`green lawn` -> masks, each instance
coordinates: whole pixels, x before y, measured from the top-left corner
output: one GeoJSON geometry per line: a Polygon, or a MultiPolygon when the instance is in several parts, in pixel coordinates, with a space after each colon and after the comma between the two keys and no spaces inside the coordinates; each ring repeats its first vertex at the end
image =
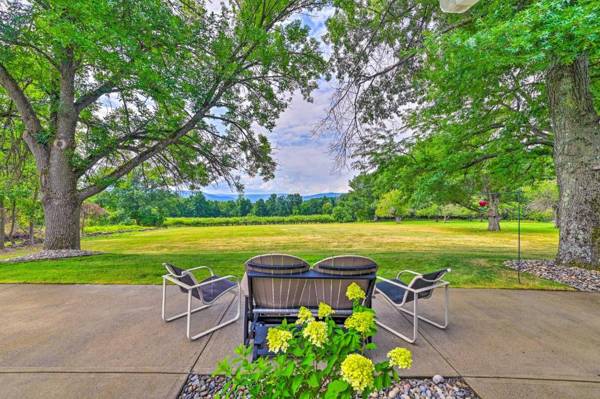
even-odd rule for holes
{"type": "MultiPolygon", "coordinates": [[[[102,251],[106,254],[83,258],[0,265],[0,283],[86,283],[159,284],[163,270],[160,263],[168,261],[184,267],[211,265],[218,274],[243,274],[243,261],[255,255],[270,252],[282,252],[297,255],[312,263],[324,257],[347,253],[361,254],[371,257],[379,263],[381,274],[388,277],[405,268],[423,272],[442,267],[451,267],[454,271],[447,277],[455,287],[479,287],[565,289],[563,285],[524,275],[519,286],[515,272],[502,266],[502,261],[516,257],[516,222],[503,222],[503,232],[487,232],[485,222],[441,222],[409,221],[401,223],[306,224],[258,226],[180,227],[85,238],[81,244],[84,249],[102,251]]],[[[558,233],[549,223],[525,222],[523,226],[522,249],[525,258],[552,258],[557,246],[558,233]]]]}

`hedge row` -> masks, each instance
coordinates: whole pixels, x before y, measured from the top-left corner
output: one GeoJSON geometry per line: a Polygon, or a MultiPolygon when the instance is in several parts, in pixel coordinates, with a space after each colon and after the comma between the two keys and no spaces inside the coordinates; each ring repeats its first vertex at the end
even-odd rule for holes
{"type": "Polygon", "coordinates": [[[164,223],[165,226],[216,226],[239,225],[258,225],[281,224],[323,223],[333,223],[337,221],[330,215],[293,215],[291,216],[268,216],[262,217],[256,216],[234,217],[197,218],[193,217],[189,217],[167,218],[164,223]]]}
{"type": "Polygon", "coordinates": [[[139,231],[148,230],[149,228],[148,226],[134,225],[127,225],[118,224],[114,225],[97,225],[85,226],[84,232],[89,235],[118,233],[139,231]]]}

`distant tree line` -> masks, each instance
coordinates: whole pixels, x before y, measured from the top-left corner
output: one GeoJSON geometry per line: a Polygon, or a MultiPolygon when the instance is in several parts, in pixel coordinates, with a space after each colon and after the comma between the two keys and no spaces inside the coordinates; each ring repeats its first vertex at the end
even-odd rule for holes
{"type": "Polygon", "coordinates": [[[136,176],[133,176],[97,196],[91,200],[107,212],[95,218],[95,223],[118,224],[132,224],[156,226],[162,225],[167,217],[197,217],[208,218],[256,216],[261,217],[301,215],[312,215],[331,214],[336,204],[336,198],[316,198],[305,201],[300,194],[292,194],[282,195],[272,194],[266,200],[260,199],[253,203],[241,194],[236,200],[222,201],[208,200],[202,192],[195,192],[191,195],[186,197],[181,195],[174,191],[154,186],[136,176]]]}
{"type": "MultiPolygon", "coordinates": [[[[139,174],[132,175],[114,187],[96,196],[81,209],[90,210],[82,214],[82,224],[106,224],[162,226],[167,218],[206,218],[283,217],[309,215],[331,215],[332,220],[343,222],[383,220],[395,220],[399,222],[405,218],[444,221],[451,219],[474,220],[488,218],[489,204],[482,206],[478,203],[486,197],[473,192],[461,203],[442,200],[413,201],[400,189],[389,189],[389,184],[382,177],[382,171],[357,175],[350,183],[351,191],[336,198],[323,197],[304,200],[300,194],[270,195],[266,200],[260,199],[253,203],[241,194],[236,200],[223,201],[209,200],[202,192],[195,192],[189,196],[183,196],[174,191],[162,188],[157,184],[142,178],[139,174]]],[[[557,190],[555,181],[549,180],[540,183],[523,187],[520,196],[521,214],[523,218],[542,221],[556,220],[557,190]]],[[[501,219],[516,218],[518,204],[516,195],[505,194],[503,203],[499,204],[496,211],[501,219]]],[[[170,223],[174,225],[219,225],[219,221],[192,221],[184,223],[170,223]]]]}

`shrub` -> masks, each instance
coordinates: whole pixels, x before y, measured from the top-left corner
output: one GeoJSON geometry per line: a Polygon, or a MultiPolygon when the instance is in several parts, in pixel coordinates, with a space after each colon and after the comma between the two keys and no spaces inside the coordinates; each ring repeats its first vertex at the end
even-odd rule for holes
{"type": "Polygon", "coordinates": [[[138,231],[147,230],[148,227],[136,225],[117,225],[103,225],[85,226],[85,233],[89,235],[93,235],[110,234],[117,233],[138,231]]]}
{"type": "Polygon", "coordinates": [[[255,216],[233,217],[199,218],[187,218],[183,217],[177,218],[167,218],[164,223],[165,226],[216,226],[239,225],[257,225],[280,224],[320,223],[332,223],[336,220],[330,215],[294,215],[290,216],[271,216],[267,217],[255,216]]]}
{"type": "Polygon", "coordinates": [[[247,361],[252,349],[242,345],[236,349],[233,360],[225,359],[219,365],[214,374],[225,374],[229,379],[220,393],[221,397],[233,397],[232,393],[244,388],[253,398],[307,398],[344,399],[359,397],[366,398],[374,391],[381,390],[389,386],[398,376],[395,368],[410,368],[412,363],[411,352],[403,348],[395,348],[388,353],[388,360],[375,364],[365,354],[377,346],[369,340],[376,334],[375,314],[374,310],[360,305],[365,293],[355,283],[347,290],[347,297],[353,301],[353,313],[347,320],[344,327],[338,326],[332,319],[331,306],[321,303],[316,318],[310,310],[301,307],[296,324],[288,324],[285,320],[281,326],[270,328],[267,334],[267,343],[270,351],[274,354],[273,358],[260,358],[253,362],[247,361]]]}

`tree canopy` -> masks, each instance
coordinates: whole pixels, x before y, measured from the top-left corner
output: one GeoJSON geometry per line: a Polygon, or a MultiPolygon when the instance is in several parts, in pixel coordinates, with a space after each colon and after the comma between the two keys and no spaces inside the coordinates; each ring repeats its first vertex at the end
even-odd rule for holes
{"type": "Polygon", "coordinates": [[[299,91],[307,98],[326,65],[319,53],[317,41],[309,36],[309,30],[295,14],[319,6],[320,2],[309,0],[282,0],[229,2],[216,12],[208,11],[205,2],[127,1],[69,1],[65,0],[26,2],[15,0],[0,12],[0,83],[4,89],[0,95],[11,100],[24,123],[23,137],[34,156],[40,178],[47,225],[46,247],[79,247],[78,237],[73,230],[61,225],[63,219],[75,221],[80,201],[100,192],[140,165],[153,170],[172,184],[180,182],[203,185],[221,178],[239,188],[239,173],[272,177],[274,168],[270,145],[264,133],[272,128],[292,92],[299,91]]]}

